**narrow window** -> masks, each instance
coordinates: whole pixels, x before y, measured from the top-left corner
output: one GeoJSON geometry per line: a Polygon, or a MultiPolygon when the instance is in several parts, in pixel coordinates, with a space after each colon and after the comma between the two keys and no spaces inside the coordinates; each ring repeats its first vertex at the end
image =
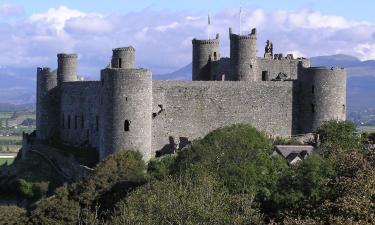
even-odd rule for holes
{"type": "Polygon", "coordinates": [[[62,114],[62,128],[65,128],[65,116],[66,115],[62,114]]]}
{"type": "Polygon", "coordinates": [[[345,104],[342,105],[343,113],[345,113],[346,109],[346,108],[345,104]]]}
{"type": "Polygon", "coordinates": [[[312,88],[311,91],[312,89],[312,94],[314,94],[315,90],[315,86],[313,85],[312,84],[312,88]]]}
{"type": "Polygon", "coordinates": [[[130,121],[129,120],[125,120],[124,124],[124,128],[125,132],[126,132],[130,130],[130,121]]]}
{"type": "Polygon", "coordinates": [[[268,79],[268,71],[262,71],[262,81],[267,81],[268,79]]]}
{"type": "Polygon", "coordinates": [[[120,57],[118,60],[118,68],[122,68],[122,59],[120,57]]]}
{"type": "Polygon", "coordinates": [[[78,125],[78,117],[79,116],[75,115],[74,120],[74,129],[77,129],[78,125]]]}
{"type": "Polygon", "coordinates": [[[68,115],[68,121],[67,128],[70,129],[70,125],[71,119],[70,115],[68,115]]]}
{"type": "Polygon", "coordinates": [[[214,52],[214,59],[216,62],[217,58],[217,54],[218,53],[214,52]]]}
{"type": "Polygon", "coordinates": [[[101,81],[101,85],[104,86],[104,78],[102,78],[101,81]]]}
{"type": "Polygon", "coordinates": [[[99,129],[99,116],[96,116],[96,131],[100,130],[99,129]]]}
{"type": "Polygon", "coordinates": [[[313,104],[311,104],[311,107],[312,113],[315,113],[315,105],[313,104]]]}
{"type": "Polygon", "coordinates": [[[82,113],[81,118],[81,129],[84,129],[84,117],[82,113]]]}
{"type": "Polygon", "coordinates": [[[125,97],[125,101],[128,101],[128,99],[129,98],[125,97]]]}

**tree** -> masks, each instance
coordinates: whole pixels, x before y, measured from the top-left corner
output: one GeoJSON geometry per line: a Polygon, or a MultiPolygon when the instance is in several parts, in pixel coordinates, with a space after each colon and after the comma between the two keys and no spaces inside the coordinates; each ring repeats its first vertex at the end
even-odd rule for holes
{"type": "Polygon", "coordinates": [[[257,209],[252,208],[254,194],[246,194],[232,195],[221,183],[214,175],[197,170],[190,170],[178,175],[169,176],[162,180],[156,180],[139,188],[118,204],[118,210],[112,219],[111,224],[142,224],[146,225],[157,224],[262,224],[262,218],[257,209]]]}
{"type": "Polygon", "coordinates": [[[27,220],[27,212],[25,209],[17,207],[18,206],[0,206],[0,221],[3,225],[3,223],[10,225],[21,225],[26,224],[27,220]]]}
{"type": "Polygon", "coordinates": [[[146,166],[142,158],[142,156],[138,151],[124,151],[111,155],[97,165],[93,173],[73,188],[73,193],[74,199],[78,200],[83,206],[88,206],[93,208],[99,205],[105,209],[112,209],[113,205],[120,199],[126,195],[128,191],[142,184],[146,181],[146,166]]]}
{"type": "Polygon", "coordinates": [[[326,122],[318,129],[318,133],[322,144],[320,148],[321,154],[328,156],[334,152],[331,150],[345,151],[358,150],[362,150],[363,148],[360,137],[356,132],[356,128],[354,124],[346,121],[340,121],[333,120],[326,122]]]}
{"type": "Polygon", "coordinates": [[[218,129],[210,133],[201,140],[195,141],[190,148],[179,153],[176,160],[174,172],[184,171],[188,168],[195,167],[210,171],[218,176],[229,190],[234,193],[238,193],[247,192],[252,193],[256,192],[258,197],[263,198],[267,198],[276,186],[277,181],[283,172],[288,169],[286,161],[277,156],[271,156],[272,143],[265,135],[249,125],[234,125],[227,127],[218,129]]]}
{"type": "Polygon", "coordinates": [[[63,186],[55,190],[55,195],[48,198],[43,199],[36,203],[32,208],[30,212],[30,223],[35,224],[67,225],[74,224],[79,221],[80,207],[78,202],[69,199],[67,186],[63,186]]]}

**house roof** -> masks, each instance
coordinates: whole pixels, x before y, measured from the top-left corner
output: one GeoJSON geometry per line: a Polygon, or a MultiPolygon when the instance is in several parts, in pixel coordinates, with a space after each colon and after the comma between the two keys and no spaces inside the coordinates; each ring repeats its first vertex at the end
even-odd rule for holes
{"type": "Polygon", "coordinates": [[[275,148],[275,150],[279,153],[285,158],[286,158],[292,153],[298,153],[296,154],[303,156],[300,158],[304,158],[306,155],[310,155],[314,149],[314,147],[310,145],[276,145],[275,148]]]}

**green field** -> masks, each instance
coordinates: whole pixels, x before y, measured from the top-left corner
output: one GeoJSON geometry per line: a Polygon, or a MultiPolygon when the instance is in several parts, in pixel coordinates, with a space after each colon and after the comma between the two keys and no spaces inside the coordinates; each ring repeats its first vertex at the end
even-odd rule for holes
{"type": "Polygon", "coordinates": [[[0,136],[0,152],[18,152],[21,147],[22,141],[22,137],[20,136],[0,136]]]}
{"type": "Polygon", "coordinates": [[[14,112],[0,112],[0,119],[8,119],[12,117],[13,113],[14,112]]]}
{"type": "Polygon", "coordinates": [[[375,126],[358,126],[357,129],[362,132],[374,133],[375,131],[375,126]]]}
{"type": "Polygon", "coordinates": [[[7,162],[9,166],[12,162],[13,164],[14,158],[0,158],[0,166],[6,163],[7,162]]]}

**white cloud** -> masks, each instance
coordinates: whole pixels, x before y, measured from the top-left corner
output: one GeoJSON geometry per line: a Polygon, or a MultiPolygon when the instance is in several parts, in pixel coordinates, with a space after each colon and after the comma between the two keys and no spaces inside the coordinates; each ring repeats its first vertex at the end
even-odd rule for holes
{"type": "Polygon", "coordinates": [[[64,28],[66,21],[72,18],[81,17],[85,16],[86,14],[78,10],[71,9],[65,6],[61,6],[56,9],[54,8],[50,8],[46,13],[34,14],[30,17],[30,21],[33,23],[38,22],[44,22],[49,24],[50,26],[58,31],[60,31],[64,28]]]}
{"type": "Polygon", "coordinates": [[[176,28],[179,24],[178,22],[173,22],[167,25],[161,25],[156,27],[155,30],[160,32],[164,32],[170,29],[176,28]]]}
{"type": "MultiPolygon", "coordinates": [[[[0,65],[27,66],[56,66],[56,52],[76,52],[80,54],[79,63],[80,73],[86,75],[98,75],[101,68],[105,66],[110,59],[112,48],[133,45],[137,51],[136,61],[139,66],[151,68],[156,73],[170,72],[183,66],[191,61],[191,38],[207,38],[207,16],[186,12],[175,13],[160,11],[145,10],[122,15],[103,15],[92,12],[84,12],[64,6],[60,6],[31,16],[25,19],[21,18],[15,22],[3,24],[0,28],[0,51],[4,53],[0,55],[0,65]]],[[[274,52],[292,53],[296,56],[307,57],[339,53],[350,54],[365,59],[375,59],[375,24],[361,21],[353,21],[334,15],[324,15],[319,12],[310,10],[290,11],[278,11],[268,12],[261,9],[255,9],[245,8],[242,17],[242,31],[247,31],[256,26],[258,30],[258,56],[263,55],[265,40],[270,39],[274,44],[274,52]]],[[[226,9],[211,15],[211,36],[219,32],[222,44],[222,56],[228,56],[229,48],[228,27],[233,27],[234,32],[238,32],[239,22],[239,11],[232,9],[226,9]]]]}
{"type": "Polygon", "coordinates": [[[201,19],[201,17],[197,16],[186,16],[186,20],[191,21],[195,21],[201,19]]]}
{"type": "Polygon", "coordinates": [[[363,60],[366,60],[375,59],[375,43],[363,43],[355,46],[354,49],[360,56],[363,60]]]}

